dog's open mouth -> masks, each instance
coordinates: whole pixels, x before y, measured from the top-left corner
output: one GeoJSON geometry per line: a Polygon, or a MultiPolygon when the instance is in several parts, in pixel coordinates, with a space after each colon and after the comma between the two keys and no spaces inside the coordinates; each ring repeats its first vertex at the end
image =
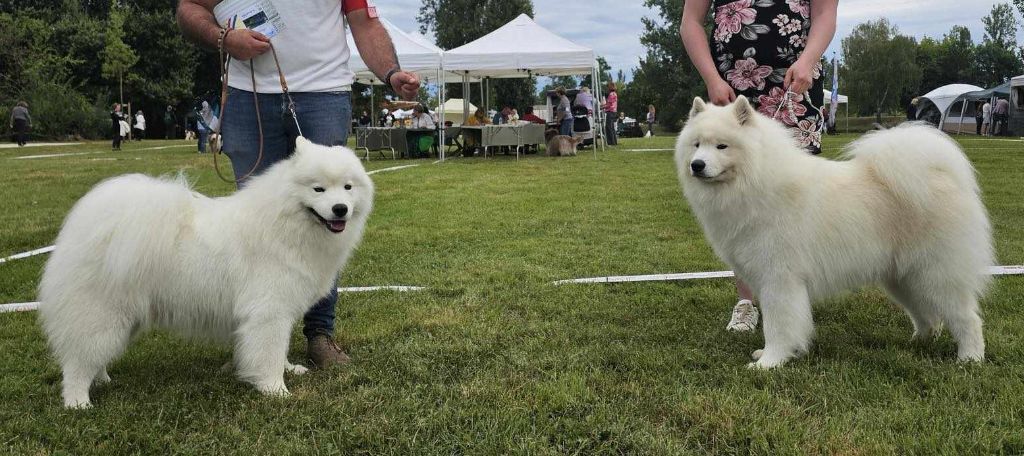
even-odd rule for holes
{"type": "Polygon", "coordinates": [[[320,216],[318,212],[311,208],[307,208],[314,216],[317,220],[323,224],[327,229],[333,233],[340,233],[344,231],[346,224],[346,220],[328,220],[320,216]]]}

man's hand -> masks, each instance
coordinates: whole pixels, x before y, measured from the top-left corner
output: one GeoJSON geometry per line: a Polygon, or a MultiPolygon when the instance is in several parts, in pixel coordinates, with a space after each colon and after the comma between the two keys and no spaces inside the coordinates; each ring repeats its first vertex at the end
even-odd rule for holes
{"type": "Polygon", "coordinates": [[[417,76],[411,73],[403,71],[393,73],[388,81],[393,90],[404,100],[414,100],[418,94],[420,86],[420,82],[417,76]]]}
{"type": "Polygon", "coordinates": [[[713,105],[723,106],[732,102],[735,101],[736,97],[735,91],[730,84],[723,79],[719,78],[707,84],[707,87],[710,100],[713,105]]]}
{"type": "Polygon", "coordinates": [[[270,39],[261,33],[247,29],[234,29],[228,32],[224,40],[224,49],[231,57],[241,61],[245,61],[269,51],[270,47],[270,39]]]}
{"type": "Polygon", "coordinates": [[[808,91],[813,83],[814,75],[814,64],[806,62],[801,58],[787,70],[784,82],[784,87],[794,93],[801,95],[808,91]]]}

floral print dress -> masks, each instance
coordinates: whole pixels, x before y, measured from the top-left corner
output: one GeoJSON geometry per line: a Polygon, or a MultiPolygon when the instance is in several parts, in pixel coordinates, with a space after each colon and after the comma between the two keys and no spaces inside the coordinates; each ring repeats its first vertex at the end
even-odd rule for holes
{"type": "Polygon", "coordinates": [[[799,143],[815,154],[820,153],[823,121],[820,109],[823,103],[823,86],[820,63],[815,65],[813,72],[814,81],[808,93],[802,94],[787,93],[784,87],[784,78],[789,67],[795,63],[805,47],[810,25],[810,0],[714,0],[713,54],[719,74],[730,84],[737,94],[746,96],[760,112],[781,122],[792,129],[799,143]]]}

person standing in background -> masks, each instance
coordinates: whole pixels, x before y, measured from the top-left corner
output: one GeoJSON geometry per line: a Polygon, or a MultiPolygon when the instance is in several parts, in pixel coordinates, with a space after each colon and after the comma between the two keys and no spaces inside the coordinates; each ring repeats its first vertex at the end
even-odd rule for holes
{"type": "Polygon", "coordinates": [[[27,102],[20,100],[12,110],[10,121],[10,127],[15,133],[15,138],[19,147],[26,146],[28,138],[28,130],[31,128],[32,124],[27,102]]]}
{"type": "Polygon", "coordinates": [[[655,136],[654,131],[654,126],[656,122],[656,111],[655,106],[652,104],[648,106],[648,111],[646,117],[646,122],[648,125],[648,129],[647,136],[655,136]]]}
{"type": "Polygon", "coordinates": [[[121,111],[121,106],[119,103],[115,103],[110,114],[112,130],[112,150],[117,151],[121,150],[122,132],[122,128],[121,123],[124,119],[124,115],[121,111]]]}
{"type": "Polygon", "coordinates": [[[163,121],[165,129],[165,139],[173,139],[176,135],[176,120],[174,114],[172,105],[168,105],[164,114],[163,121]]]}
{"type": "Polygon", "coordinates": [[[570,108],[570,102],[563,87],[557,87],[555,91],[558,101],[557,105],[555,109],[556,115],[555,120],[559,125],[559,134],[567,136],[572,136],[573,130],[573,120],[570,108]]]}
{"type": "Polygon", "coordinates": [[[988,136],[991,134],[992,116],[992,107],[990,102],[986,101],[982,107],[982,113],[983,117],[982,124],[982,136],[988,136]]]}
{"type": "MultiPolygon", "coordinates": [[[[793,132],[799,143],[813,154],[820,154],[823,125],[819,110],[824,101],[823,82],[821,76],[821,56],[835,35],[838,0],[686,0],[683,5],[683,13],[679,32],[687,54],[705,82],[711,103],[721,106],[733,102],[739,94],[745,95],[758,111],[780,122],[793,132]],[[712,42],[710,45],[705,23],[709,12],[713,12],[712,42]]],[[[737,290],[740,299],[735,306],[726,330],[751,331],[756,328],[760,314],[755,305],[755,294],[743,281],[741,277],[737,277],[737,290]]]]}
{"type": "Polygon", "coordinates": [[[594,98],[589,87],[582,86],[574,101],[574,105],[586,107],[588,111],[588,115],[592,115],[594,111],[594,98]]]}
{"type": "Polygon", "coordinates": [[[1009,104],[1007,99],[1003,98],[999,98],[996,103],[995,107],[993,108],[994,126],[994,135],[999,136],[1009,136],[1008,127],[1008,120],[1009,104]]]}
{"type": "Polygon", "coordinates": [[[605,123],[606,145],[613,146],[618,145],[618,133],[617,129],[618,109],[617,105],[618,101],[616,86],[615,82],[609,81],[606,87],[607,94],[602,109],[605,115],[605,123]]]}
{"type": "Polygon", "coordinates": [[[134,134],[137,141],[141,141],[145,135],[146,123],[145,118],[143,112],[140,110],[136,112],[135,118],[134,134]]]}
{"type": "Polygon", "coordinates": [[[981,136],[982,134],[982,128],[984,119],[983,106],[983,102],[976,102],[974,108],[975,113],[976,131],[976,135],[981,136]]]}

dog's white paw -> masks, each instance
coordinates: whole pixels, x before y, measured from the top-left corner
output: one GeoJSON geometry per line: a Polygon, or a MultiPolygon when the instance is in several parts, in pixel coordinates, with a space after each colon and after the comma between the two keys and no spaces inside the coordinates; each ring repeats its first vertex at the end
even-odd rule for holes
{"type": "Polygon", "coordinates": [[[100,385],[108,383],[112,381],[106,370],[104,368],[97,376],[94,380],[94,385],[100,385]]]}
{"type": "Polygon", "coordinates": [[[295,364],[287,364],[285,370],[295,375],[303,375],[309,372],[309,369],[301,365],[295,364]]]}
{"type": "Polygon", "coordinates": [[[229,373],[233,371],[234,367],[233,360],[229,360],[223,364],[220,368],[221,373],[229,373]]]}
{"type": "Polygon", "coordinates": [[[68,409],[81,410],[93,408],[91,402],[87,399],[83,400],[64,400],[64,407],[68,409]]]}
{"type": "Polygon", "coordinates": [[[757,361],[761,358],[764,351],[763,349],[760,349],[753,351],[751,356],[753,360],[757,361]]]}
{"type": "Polygon", "coordinates": [[[747,365],[748,369],[767,370],[781,366],[788,361],[788,357],[783,357],[773,356],[765,352],[765,350],[756,350],[753,355],[755,357],[756,361],[747,365]]]}
{"type": "Polygon", "coordinates": [[[274,397],[287,397],[292,395],[283,382],[281,383],[259,384],[256,385],[256,389],[261,393],[267,396],[274,397]]]}

